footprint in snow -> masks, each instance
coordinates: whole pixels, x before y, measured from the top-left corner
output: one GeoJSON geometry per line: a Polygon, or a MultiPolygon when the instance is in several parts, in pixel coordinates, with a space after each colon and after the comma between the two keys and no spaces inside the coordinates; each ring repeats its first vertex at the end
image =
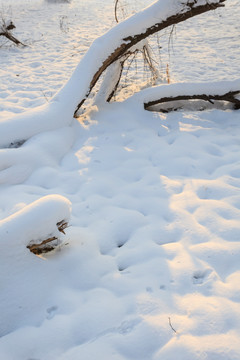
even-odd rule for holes
{"type": "Polygon", "coordinates": [[[117,329],[120,334],[124,335],[129,333],[133,331],[136,326],[141,322],[141,319],[135,318],[137,319],[123,321],[119,327],[117,329]]]}
{"type": "Polygon", "coordinates": [[[204,284],[206,282],[209,277],[209,276],[212,272],[212,270],[208,269],[206,270],[201,271],[203,270],[201,270],[195,271],[192,278],[193,282],[193,284],[200,285],[204,284]]]}
{"type": "Polygon", "coordinates": [[[51,319],[55,316],[57,309],[58,311],[58,307],[56,306],[51,306],[53,307],[49,307],[46,311],[47,311],[47,316],[45,317],[49,320],[51,319]]]}

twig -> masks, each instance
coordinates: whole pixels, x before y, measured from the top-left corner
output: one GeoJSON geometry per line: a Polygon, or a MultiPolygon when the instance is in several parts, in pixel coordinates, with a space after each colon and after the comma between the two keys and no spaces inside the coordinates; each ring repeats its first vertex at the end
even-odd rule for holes
{"type": "Polygon", "coordinates": [[[170,50],[170,46],[171,47],[174,54],[173,41],[173,34],[175,30],[176,26],[174,23],[171,28],[170,35],[169,33],[168,46],[168,51],[169,61],[171,56],[170,50]]]}
{"type": "Polygon", "coordinates": [[[48,98],[42,89],[41,91],[46,101],[49,103],[49,99],[48,98]]]}
{"type": "Polygon", "coordinates": [[[152,76],[152,82],[155,82],[159,76],[156,68],[153,63],[154,61],[153,57],[151,55],[149,46],[148,44],[143,46],[143,52],[142,50],[144,61],[147,64],[152,76]]]}
{"type": "Polygon", "coordinates": [[[65,236],[65,232],[64,230],[68,227],[68,223],[64,220],[61,221],[57,223],[58,230],[64,234],[65,236]]]}
{"type": "Polygon", "coordinates": [[[173,327],[171,323],[171,318],[169,317],[168,316],[169,324],[172,330],[176,333],[178,332],[173,328],[173,327]]]}
{"type": "Polygon", "coordinates": [[[114,13],[116,22],[118,23],[119,21],[118,22],[117,12],[118,0],[115,0],[115,6],[114,13]]]}
{"type": "Polygon", "coordinates": [[[128,66],[126,70],[125,79],[125,85],[127,81],[127,76],[131,66],[137,55],[139,51],[137,48],[136,50],[131,53],[130,54],[128,58],[130,58],[132,55],[132,59],[130,59],[128,66]]]}
{"type": "MultiPolygon", "coordinates": [[[[35,244],[29,244],[27,247],[30,251],[36,255],[39,255],[43,253],[46,253],[55,249],[58,244],[59,239],[55,236],[54,236],[42,241],[41,243],[35,244]],[[55,243],[57,240],[57,244],[55,243]]],[[[65,234],[65,231],[64,231],[68,226],[68,224],[64,219],[56,224],[59,231],[60,232],[64,234],[65,234]]]]}

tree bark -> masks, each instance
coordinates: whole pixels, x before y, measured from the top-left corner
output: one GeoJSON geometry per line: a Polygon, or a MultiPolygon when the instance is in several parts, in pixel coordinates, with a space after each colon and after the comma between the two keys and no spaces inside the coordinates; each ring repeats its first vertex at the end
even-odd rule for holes
{"type": "Polygon", "coordinates": [[[108,68],[102,84],[99,90],[97,97],[96,102],[98,102],[98,99],[102,99],[99,101],[110,102],[116,92],[121,79],[124,64],[127,58],[127,56],[123,58],[110,65],[108,68]]]}

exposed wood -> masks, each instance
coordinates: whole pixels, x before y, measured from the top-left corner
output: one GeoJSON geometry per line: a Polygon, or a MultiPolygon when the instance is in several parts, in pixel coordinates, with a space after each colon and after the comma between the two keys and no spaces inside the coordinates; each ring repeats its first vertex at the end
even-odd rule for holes
{"type": "Polygon", "coordinates": [[[120,69],[117,80],[112,90],[107,99],[107,102],[110,102],[113,97],[114,96],[116,92],[121,79],[122,74],[124,66],[124,64],[125,60],[124,60],[120,62],[120,69]]]}
{"type": "Polygon", "coordinates": [[[149,36],[166,28],[173,25],[177,24],[197,15],[199,15],[208,11],[217,9],[224,6],[223,2],[226,0],[220,0],[216,3],[206,3],[202,5],[198,5],[195,1],[190,1],[187,3],[183,3],[183,12],[181,12],[169,17],[162,21],[154,24],[148,28],[142,33],[136,34],[122,39],[122,44],[115,49],[112,53],[108,55],[94,75],[90,83],[89,88],[84,97],[80,101],[76,108],[74,113],[74,117],[77,117],[77,113],[89,95],[102,74],[112,63],[119,59],[125,54],[135,45],[149,36]]]}
{"type": "MultiPolygon", "coordinates": [[[[42,241],[41,242],[41,243],[34,244],[34,243],[29,244],[27,247],[30,251],[36,255],[40,255],[40,254],[49,252],[55,249],[58,241],[59,239],[55,236],[53,236],[49,238],[42,241]]],[[[68,224],[64,219],[56,224],[59,231],[60,232],[64,234],[65,234],[65,231],[64,231],[68,226],[68,224]]]]}
{"type": "Polygon", "coordinates": [[[36,244],[28,245],[27,247],[30,251],[36,255],[40,255],[40,254],[48,252],[53,250],[54,248],[52,242],[57,240],[56,236],[45,240],[38,244],[36,244]]]}

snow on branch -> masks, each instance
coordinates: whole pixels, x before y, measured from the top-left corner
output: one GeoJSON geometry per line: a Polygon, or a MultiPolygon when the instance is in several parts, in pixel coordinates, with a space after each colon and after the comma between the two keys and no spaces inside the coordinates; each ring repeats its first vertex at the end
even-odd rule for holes
{"type": "Polygon", "coordinates": [[[120,23],[101,37],[95,40],[75,71],[72,77],[63,89],[59,93],[56,97],[56,99],[64,98],[70,89],[75,89],[74,103],[78,98],[78,102],[75,106],[75,110],[74,115],[77,116],[77,112],[83,104],[100,77],[105,70],[113,63],[121,58],[135,45],[144,39],[153,34],[170,26],[184,21],[192,17],[217,8],[224,6],[225,0],[163,0],[159,0],[149,7],[120,23]],[[86,70],[88,73],[86,77],[86,70]]]}
{"type": "Polygon", "coordinates": [[[169,102],[177,101],[182,100],[202,100],[207,101],[213,103],[214,100],[219,101],[225,101],[229,102],[233,104],[235,109],[240,109],[240,101],[237,96],[240,95],[240,79],[233,81],[225,81],[206,83],[179,83],[168,85],[162,85],[143,90],[126,100],[132,102],[132,101],[137,102],[143,104],[144,108],[148,110],[153,106],[169,102]]]}
{"type": "MultiPolygon", "coordinates": [[[[0,147],[8,147],[13,143],[22,143],[31,137],[44,131],[50,131],[59,128],[69,127],[73,120],[73,114],[76,118],[78,111],[89,95],[102,74],[110,65],[114,65],[108,75],[111,79],[112,83],[117,85],[121,74],[121,69],[122,63],[128,54],[149,36],[174,24],[182,22],[192,17],[220,7],[224,6],[225,0],[158,0],[150,6],[120,23],[119,23],[105,34],[94,41],[85,55],[81,60],[68,82],[58,92],[49,103],[27,112],[2,121],[0,125],[0,147]],[[114,76],[112,71],[118,71],[114,76]]],[[[110,86],[105,94],[109,100],[112,94],[110,86]]]]}
{"type": "Polygon", "coordinates": [[[34,255],[44,251],[54,249],[63,239],[64,223],[68,222],[71,214],[71,204],[69,200],[62,196],[56,194],[45,196],[25,206],[20,210],[4,219],[0,220],[0,282],[1,286],[0,299],[0,311],[1,315],[0,330],[0,336],[3,336],[16,329],[20,325],[27,325],[30,318],[38,323],[40,318],[44,319],[46,310],[42,306],[46,297],[50,292],[56,277],[62,275],[55,263],[34,255]],[[30,247],[42,244],[38,251],[30,247]],[[51,242],[43,242],[51,238],[55,239],[51,242]],[[30,312],[30,316],[26,316],[30,312]]]}
{"type": "Polygon", "coordinates": [[[48,195],[28,205],[21,210],[10,216],[0,221],[0,255],[4,258],[11,248],[11,256],[22,257],[23,261],[27,253],[27,248],[34,253],[37,254],[46,250],[45,248],[52,249],[58,245],[61,239],[61,235],[66,227],[70,217],[71,211],[71,204],[69,200],[62,196],[58,195],[48,195]]]}

